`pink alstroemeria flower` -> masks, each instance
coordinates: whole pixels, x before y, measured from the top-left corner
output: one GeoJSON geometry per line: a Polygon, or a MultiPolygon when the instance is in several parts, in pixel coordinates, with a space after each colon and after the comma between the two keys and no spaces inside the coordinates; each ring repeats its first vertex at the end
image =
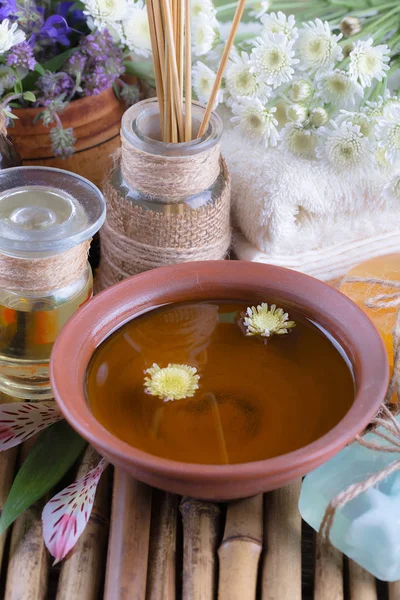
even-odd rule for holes
{"type": "MultiPolygon", "coordinates": [[[[105,459],[101,459],[98,465],[81,478],[70,485],[54,497],[45,505],[42,515],[43,535],[46,546],[55,559],[55,564],[64,558],[76,543],[86,526],[91,513],[97,487],[101,476],[108,464],[105,459]]],[[[0,451],[5,451],[20,444],[49,426],[63,419],[62,415],[57,405],[54,401],[40,402],[36,403],[26,402],[4,404],[0,405],[0,451]]]]}

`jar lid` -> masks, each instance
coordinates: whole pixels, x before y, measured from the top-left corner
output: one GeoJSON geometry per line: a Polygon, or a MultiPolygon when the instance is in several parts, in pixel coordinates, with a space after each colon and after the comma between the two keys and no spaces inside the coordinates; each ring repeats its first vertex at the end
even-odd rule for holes
{"type": "Polygon", "coordinates": [[[85,178],[67,171],[48,167],[16,167],[0,171],[0,252],[12,255],[41,257],[63,252],[89,239],[99,230],[105,219],[105,202],[102,194],[98,188],[85,178]]]}

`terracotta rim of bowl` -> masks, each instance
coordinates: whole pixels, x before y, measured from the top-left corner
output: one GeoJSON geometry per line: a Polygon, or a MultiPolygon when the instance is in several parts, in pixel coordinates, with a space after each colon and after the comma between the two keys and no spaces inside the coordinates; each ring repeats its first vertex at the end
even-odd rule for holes
{"type": "Polygon", "coordinates": [[[295,271],[270,265],[240,261],[211,261],[174,265],[153,270],[130,278],[102,292],[78,311],[62,330],[54,346],[50,366],[51,383],[56,400],[65,418],[76,431],[99,450],[123,463],[132,465],[147,472],[160,473],[168,477],[200,482],[243,481],[271,474],[307,471],[339,451],[367,426],[379,408],[386,393],[389,377],[388,359],[382,339],[374,325],[359,307],[343,294],[318,280],[295,271]],[[304,314],[324,327],[341,344],[353,366],[356,382],[356,391],[353,405],[340,422],[325,435],[308,445],[286,454],[260,461],[228,465],[214,465],[185,463],[162,458],[136,449],[113,435],[96,420],[89,409],[84,391],[87,366],[96,347],[113,332],[136,315],[166,303],[200,299],[241,299],[254,298],[254,302],[268,301],[273,295],[287,305],[293,305],[304,314]]]}

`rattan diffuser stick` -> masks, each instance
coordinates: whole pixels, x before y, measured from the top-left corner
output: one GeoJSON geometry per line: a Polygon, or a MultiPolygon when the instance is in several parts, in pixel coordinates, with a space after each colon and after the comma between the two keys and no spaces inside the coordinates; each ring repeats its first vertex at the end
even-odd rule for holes
{"type": "MultiPolygon", "coordinates": [[[[148,16],[157,96],[159,107],[162,138],[164,142],[173,143],[192,140],[191,93],[191,15],[190,0],[148,0],[148,16]],[[184,110],[183,94],[185,90],[185,115],[184,110]]],[[[246,0],[238,0],[238,5],[211,94],[197,137],[201,137],[207,129],[215,100],[243,12],[246,0]]]]}

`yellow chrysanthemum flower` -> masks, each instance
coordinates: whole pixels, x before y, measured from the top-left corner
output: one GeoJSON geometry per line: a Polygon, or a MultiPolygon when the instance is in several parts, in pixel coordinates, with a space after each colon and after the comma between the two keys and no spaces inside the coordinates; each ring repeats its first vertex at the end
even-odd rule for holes
{"type": "Polygon", "coordinates": [[[263,303],[255,307],[248,307],[244,319],[244,323],[246,330],[246,336],[252,336],[257,335],[268,338],[275,334],[279,335],[288,333],[288,330],[295,327],[295,322],[287,320],[289,319],[288,313],[285,313],[282,308],[277,308],[275,304],[273,304],[269,307],[267,303],[263,303]]]}
{"type": "Polygon", "coordinates": [[[182,364],[170,364],[166,367],[162,368],[155,364],[144,372],[150,376],[145,378],[145,391],[149,394],[160,397],[164,402],[183,399],[193,397],[195,392],[199,387],[198,382],[200,377],[197,373],[197,369],[188,365],[182,364]]]}

